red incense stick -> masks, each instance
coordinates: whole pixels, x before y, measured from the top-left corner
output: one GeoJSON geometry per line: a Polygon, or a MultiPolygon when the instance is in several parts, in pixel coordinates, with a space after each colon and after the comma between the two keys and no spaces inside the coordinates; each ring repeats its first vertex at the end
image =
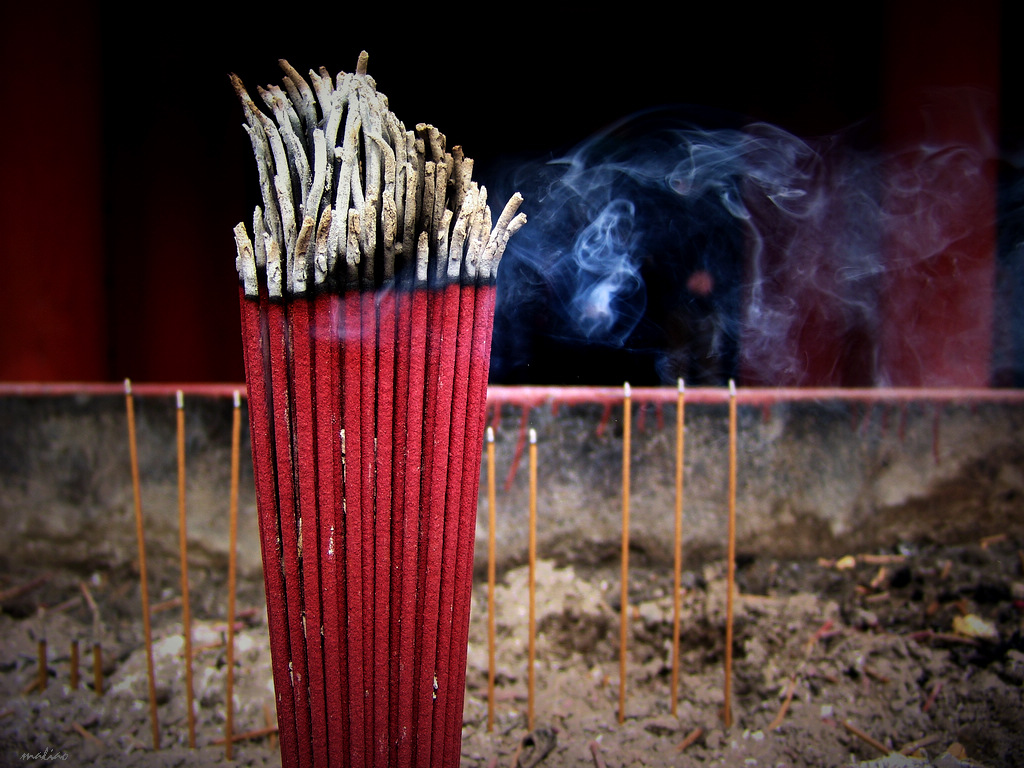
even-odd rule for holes
{"type": "MultiPolygon", "coordinates": [[[[448,715],[453,705],[451,685],[451,644],[454,624],[461,618],[453,610],[462,519],[460,515],[463,483],[466,419],[472,357],[475,285],[454,285],[449,288],[456,293],[457,317],[457,333],[451,343],[455,352],[450,410],[450,425],[447,458],[448,462],[445,489],[445,504],[444,533],[440,587],[440,611],[436,655],[436,664],[439,692],[434,712],[434,734],[447,734],[448,715]]],[[[433,741],[431,764],[435,766],[443,766],[444,738],[433,741]]]]}
{"type": "MultiPolygon", "coordinates": [[[[403,590],[406,511],[405,507],[408,445],[409,441],[408,419],[410,386],[412,298],[411,284],[398,287],[396,295],[396,341],[394,375],[392,448],[392,492],[390,601],[393,608],[390,619],[389,636],[390,657],[389,678],[391,689],[388,718],[390,750],[389,755],[391,762],[396,762],[399,741],[400,683],[403,666],[400,650],[403,624],[400,620],[403,590]]],[[[422,392],[422,380],[418,385],[422,392]]]]}
{"type": "Polygon", "coordinates": [[[297,481],[296,496],[296,529],[303,596],[302,627],[305,639],[313,756],[315,766],[327,766],[327,733],[325,688],[322,645],[315,640],[322,636],[319,527],[317,504],[316,450],[314,425],[315,415],[313,406],[314,372],[310,332],[311,301],[307,298],[297,298],[287,305],[287,320],[290,326],[289,368],[293,406],[290,412],[292,417],[292,447],[297,481]]]}
{"type": "Polygon", "coordinates": [[[375,524],[374,625],[374,735],[377,764],[387,765],[389,751],[390,677],[390,624],[392,533],[390,521],[392,514],[392,434],[394,403],[394,378],[396,317],[397,305],[393,286],[387,285],[378,293],[377,348],[377,377],[376,482],[375,505],[377,519],[375,524]]]}
{"type": "Polygon", "coordinates": [[[357,290],[351,288],[345,292],[344,302],[343,357],[341,363],[344,373],[343,392],[342,445],[344,488],[345,552],[348,660],[350,753],[353,765],[362,765],[365,759],[364,672],[363,635],[364,615],[362,547],[363,549],[361,473],[361,364],[361,299],[357,290]]]}
{"type": "Polygon", "coordinates": [[[286,338],[288,333],[286,311],[283,304],[272,300],[267,304],[267,318],[270,347],[270,377],[274,394],[273,411],[280,527],[283,557],[285,600],[289,632],[291,640],[290,677],[295,706],[295,717],[300,759],[308,765],[312,764],[312,738],[310,720],[310,704],[307,692],[307,673],[305,632],[302,620],[303,614],[302,585],[298,544],[298,513],[295,494],[292,455],[292,441],[290,413],[293,407],[289,397],[286,338]]]}
{"type": "Polygon", "coordinates": [[[451,420],[452,382],[455,363],[455,339],[458,328],[458,284],[453,284],[432,292],[437,320],[431,325],[435,330],[430,363],[436,362],[432,371],[429,362],[427,373],[427,405],[430,421],[425,426],[425,434],[432,438],[428,443],[429,461],[424,464],[430,471],[423,479],[427,489],[421,502],[421,508],[426,517],[426,526],[421,525],[421,561],[423,569],[423,587],[417,610],[420,627],[420,645],[417,664],[418,682],[416,700],[419,705],[416,764],[424,768],[430,764],[433,716],[439,691],[439,670],[433,662],[436,658],[445,508],[444,504],[448,465],[448,445],[451,420]]]}
{"type": "MultiPolygon", "coordinates": [[[[420,249],[424,271],[422,282],[417,274],[411,305],[411,326],[407,420],[407,443],[402,564],[402,592],[400,612],[403,617],[416,616],[420,569],[419,564],[421,480],[423,472],[423,448],[430,436],[425,436],[424,423],[427,360],[428,292],[425,284],[426,248],[424,244],[420,249]]],[[[398,700],[413,704],[403,706],[398,713],[398,765],[411,766],[415,744],[415,685],[415,663],[403,665],[399,675],[398,700]]],[[[399,654],[405,661],[418,658],[418,626],[407,620],[402,624],[399,654]]]]}
{"type": "MultiPolygon", "coordinates": [[[[496,292],[490,277],[484,274],[480,279],[481,284],[474,292],[474,318],[472,338],[472,362],[470,373],[463,466],[463,487],[459,515],[459,544],[455,577],[456,589],[453,600],[453,616],[466,618],[453,620],[453,632],[451,640],[451,670],[465,670],[468,647],[469,615],[472,591],[473,552],[475,541],[477,503],[479,488],[479,459],[482,449],[486,412],[485,408],[494,304],[496,292]]],[[[461,723],[463,715],[465,688],[453,676],[450,683],[448,721],[446,728],[445,765],[456,765],[461,752],[461,723]]]]}
{"type": "Polygon", "coordinates": [[[444,288],[444,309],[440,340],[441,350],[438,378],[430,513],[431,539],[429,552],[438,559],[428,561],[425,616],[433,617],[434,632],[424,634],[428,644],[424,649],[424,659],[434,658],[432,686],[432,721],[430,747],[430,764],[436,766],[443,748],[443,732],[435,730],[443,721],[444,705],[447,698],[447,651],[444,627],[450,620],[450,591],[445,586],[446,558],[450,548],[454,556],[457,517],[448,506],[449,477],[457,466],[461,471],[461,446],[453,445],[450,439],[455,422],[464,419],[464,414],[456,414],[453,407],[456,397],[455,379],[459,328],[460,286],[454,281],[444,288]],[[444,664],[439,658],[443,652],[444,664]]]}
{"type": "Polygon", "coordinates": [[[359,508],[362,518],[362,580],[363,620],[357,631],[362,631],[363,672],[366,695],[364,714],[364,731],[369,749],[375,753],[374,736],[375,731],[374,684],[375,662],[375,595],[374,591],[375,571],[375,509],[374,502],[375,480],[375,404],[377,392],[376,377],[376,347],[377,343],[375,301],[372,283],[366,286],[364,277],[364,285],[360,294],[361,329],[360,333],[361,405],[360,420],[361,460],[356,466],[360,471],[361,504],[359,508]]]}
{"type": "MultiPolygon", "coordinates": [[[[273,626],[285,626],[287,622],[280,544],[281,538],[278,517],[271,393],[266,386],[269,376],[269,340],[265,337],[267,304],[264,286],[261,299],[246,297],[244,287],[239,287],[244,359],[248,389],[247,404],[249,416],[258,519],[264,567],[265,592],[267,597],[268,622],[273,626]]],[[[291,692],[288,664],[291,654],[288,632],[273,632],[270,637],[282,760],[283,764],[294,765],[299,762],[294,699],[291,692]]]]}
{"type": "Polygon", "coordinates": [[[339,309],[337,298],[321,290],[314,300],[313,348],[316,369],[315,388],[318,510],[321,534],[320,548],[323,619],[324,666],[326,715],[328,731],[328,762],[330,766],[341,766],[347,754],[348,724],[340,682],[347,667],[345,635],[344,591],[337,588],[344,572],[340,554],[343,548],[344,521],[340,513],[341,498],[340,476],[340,439],[338,435],[341,403],[338,367],[340,341],[335,326],[339,309]]]}

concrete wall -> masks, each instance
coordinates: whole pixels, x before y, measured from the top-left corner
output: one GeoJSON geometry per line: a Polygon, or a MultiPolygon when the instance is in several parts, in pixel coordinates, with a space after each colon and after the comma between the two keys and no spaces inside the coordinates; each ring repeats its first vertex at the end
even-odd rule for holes
{"type": "MultiPolygon", "coordinates": [[[[803,557],[831,556],[930,540],[946,542],[1004,532],[1024,534],[1024,404],[874,406],[824,402],[739,408],[737,528],[739,553],[803,557]]],[[[6,568],[57,564],[85,569],[125,566],[137,558],[125,408],[122,396],[0,398],[0,522],[7,541],[0,554],[6,568]]],[[[538,548],[541,556],[584,565],[617,559],[621,533],[621,408],[601,427],[602,407],[594,405],[531,410],[528,423],[538,431],[538,548]]],[[[231,401],[195,397],[186,400],[189,557],[195,567],[223,568],[227,563],[231,401]]],[[[655,565],[671,562],[674,500],[675,407],[633,409],[631,543],[637,559],[655,565]]],[[[690,565],[724,553],[727,521],[728,438],[726,405],[687,406],[684,536],[687,561],[690,565]]],[[[171,398],[136,397],[138,444],[148,555],[152,568],[176,570],[178,554],[175,406],[171,398]]],[[[526,555],[528,502],[526,451],[514,476],[511,471],[521,427],[520,409],[504,406],[497,432],[497,537],[500,568],[524,561],[526,555]]],[[[239,573],[258,577],[260,556],[247,423],[243,412],[239,547],[239,573]]],[[[481,568],[486,554],[486,481],[482,472],[476,559],[481,568]]]]}

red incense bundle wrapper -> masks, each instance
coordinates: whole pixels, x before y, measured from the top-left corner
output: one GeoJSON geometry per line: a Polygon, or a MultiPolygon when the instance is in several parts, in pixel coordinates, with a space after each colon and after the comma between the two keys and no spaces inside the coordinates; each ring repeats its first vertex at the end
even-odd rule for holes
{"type": "Polygon", "coordinates": [[[311,72],[308,81],[282,59],[283,85],[257,90],[268,111],[260,110],[237,77],[232,77],[255,153],[263,203],[254,212],[251,235],[243,223],[235,228],[249,411],[282,760],[284,766],[455,766],[459,764],[476,512],[496,269],[508,239],[525,222],[518,193],[509,201],[493,228],[485,190],[472,181],[472,161],[429,124],[405,130],[367,73],[365,52],[354,73],[311,72]]]}

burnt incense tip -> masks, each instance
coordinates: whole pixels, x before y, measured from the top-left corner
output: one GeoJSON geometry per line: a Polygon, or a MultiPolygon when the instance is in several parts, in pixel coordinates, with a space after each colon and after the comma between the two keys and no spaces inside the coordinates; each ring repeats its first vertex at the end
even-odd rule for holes
{"type": "Polygon", "coordinates": [[[131,382],[129,378],[124,378],[124,390],[126,395],[132,395],[132,387],[131,382]]]}
{"type": "Polygon", "coordinates": [[[488,426],[486,430],[486,441],[489,443],[495,443],[495,437],[493,427],[488,426]]]}
{"type": "Polygon", "coordinates": [[[233,392],[233,407],[237,409],[240,407],[240,393],[238,389],[233,392]]]}
{"type": "Polygon", "coordinates": [[[534,446],[537,442],[537,434],[535,429],[531,428],[529,431],[529,443],[534,446]]]}
{"type": "Polygon", "coordinates": [[[283,87],[272,85],[257,89],[259,105],[252,99],[235,72],[228,76],[245,113],[244,129],[252,142],[263,200],[253,217],[251,238],[242,224],[236,229],[237,267],[246,296],[255,298],[263,289],[272,300],[304,295],[312,286],[345,286],[347,290],[382,290],[396,275],[392,260],[399,256],[419,283],[421,234],[427,233],[427,279],[470,284],[493,281],[498,261],[510,236],[526,221],[516,213],[523,198],[517,193],[510,199],[493,230],[485,190],[471,180],[473,164],[459,145],[446,152],[446,136],[428,122],[415,123],[411,131],[389,110],[388,101],[368,74],[368,53],[361,51],[354,74],[339,73],[335,79],[324,66],[309,74],[313,87],[284,59],[277,60],[284,72],[283,87]]]}
{"type": "Polygon", "coordinates": [[[182,410],[184,407],[184,398],[183,391],[180,389],[176,391],[176,406],[178,410],[182,410]]]}
{"type": "Polygon", "coordinates": [[[631,386],[627,381],[623,386],[624,396],[627,399],[631,397],[631,386]]]}
{"type": "Polygon", "coordinates": [[[245,87],[240,77],[234,73],[229,73],[229,80],[233,88],[238,96],[242,98],[245,93],[245,87]]]}
{"type": "Polygon", "coordinates": [[[679,393],[681,394],[685,393],[685,384],[684,379],[680,377],[677,381],[677,388],[679,393]]]}
{"type": "Polygon", "coordinates": [[[731,398],[735,398],[737,393],[736,388],[735,381],[732,379],[730,379],[728,385],[729,391],[729,395],[731,398]]]}

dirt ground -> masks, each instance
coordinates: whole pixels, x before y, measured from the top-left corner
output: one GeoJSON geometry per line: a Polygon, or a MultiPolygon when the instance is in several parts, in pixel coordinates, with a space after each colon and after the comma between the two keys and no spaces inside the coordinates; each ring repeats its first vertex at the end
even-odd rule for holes
{"type": "MultiPolygon", "coordinates": [[[[502,573],[496,594],[496,695],[493,730],[488,731],[486,584],[476,583],[468,664],[462,765],[532,768],[727,765],[773,766],[1024,766],[1024,558],[1021,541],[996,538],[951,547],[911,546],[831,561],[780,561],[743,556],[737,564],[731,728],[723,725],[726,584],[723,561],[683,573],[678,709],[672,715],[672,573],[638,564],[631,571],[625,720],[619,725],[619,563],[582,570],[541,560],[537,566],[537,624],[533,731],[527,729],[527,568],[502,573]],[[918,760],[884,753],[915,750],[918,760]]],[[[196,750],[189,749],[181,621],[172,574],[153,577],[153,633],[161,750],[153,750],[137,583],[130,572],[86,573],[49,572],[0,574],[0,765],[201,766],[227,764],[222,745],[225,714],[225,585],[218,575],[196,574],[192,582],[196,750]],[[94,693],[92,644],[102,644],[105,694],[94,693]],[[71,640],[79,640],[82,682],[76,691],[69,686],[71,640]],[[45,690],[38,689],[38,640],[46,638],[49,674],[45,690]]],[[[235,683],[235,732],[265,728],[273,696],[261,584],[240,584],[235,683]]],[[[237,742],[234,765],[280,766],[273,735],[237,742]]]]}

